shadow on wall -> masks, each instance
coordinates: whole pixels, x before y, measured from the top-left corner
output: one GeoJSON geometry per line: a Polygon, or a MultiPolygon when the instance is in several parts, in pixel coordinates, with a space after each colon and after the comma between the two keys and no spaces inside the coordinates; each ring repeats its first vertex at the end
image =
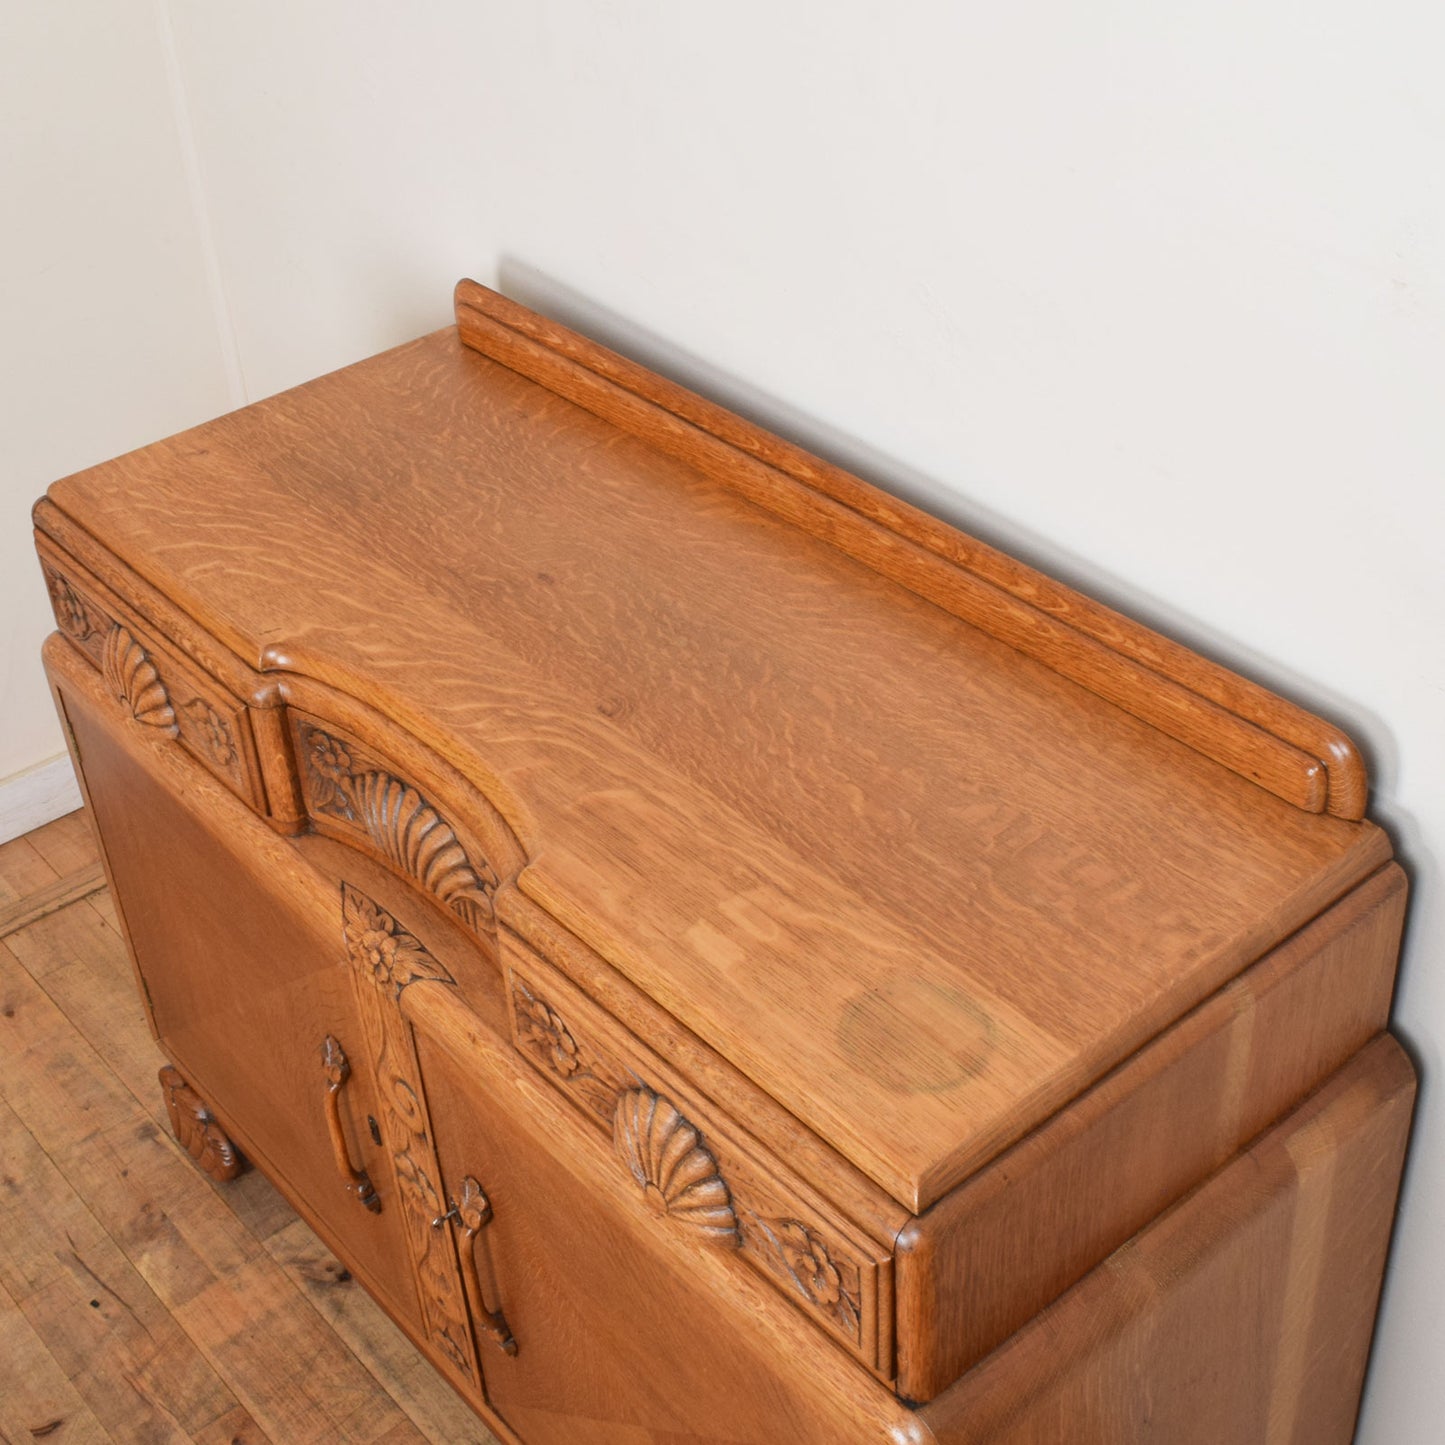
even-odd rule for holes
{"type": "Polygon", "coordinates": [[[1393,734],[1379,717],[1355,701],[1338,695],[1241,645],[1073,554],[1044,537],[966,499],[956,487],[880,453],[857,438],[786,405],[605,308],[521,260],[503,254],[497,268],[497,289],[801,446],[928,513],[1017,558],[1343,727],[1362,749],[1372,780],[1387,794],[1395,775],[1397,752],[1393,734]]]}

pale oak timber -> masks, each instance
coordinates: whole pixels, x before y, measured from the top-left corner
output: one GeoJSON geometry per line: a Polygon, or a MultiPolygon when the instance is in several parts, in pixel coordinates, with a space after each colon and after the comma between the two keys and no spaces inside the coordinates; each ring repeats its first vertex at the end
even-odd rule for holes
{"type": "MultiPolygon", "coordinates": [[[[1250,1264],[1259,1280],[1327,1271],[1301,1244],[1253,1255],[1248,1210],[1218,1232],[1200,1198],[1248,1196],[1262,1131],[1289,1131],[1302,1100],[1368,1097],[1348,1081],[1380,1075],[1404,902],[1387,837],[1364,818],[1364,768],[1339,730],[544,319],[464,282],[457,326],[60,483],[36,509],[37,540],[60,630],[44,653],[155,1036],[192,1094],[176,1125],[202,1160],[226,1160],[225,1135],[272,1180],[501,1439],[546,1442],[925,1440],[965,1385],[1148,1238],[1250,1264]]],[[[1278,1439],[1315,1349],[1337,1355],[1334,1389],[1316,1423],[1344,1439],[1358,1396],[1407,1112],[1376,1100],[1359,1132],[1300,1125],[1341,1171],[1368,1134],[1379,1179],[1355,1242],[1317,1211],[1302,1238],[1359,1256],[1354,1286],[1285,1340],[1267,1381],[1278,1439]]],[[[1131,1357],[1132,1377],[1083,1325],[1079,1377],[1105,1393],[1204,1389],[1164,1337],[1131,1357]]],[[[1182,1285],[1150,1308],[1227,1353],[1230,1322],[1182,1285]]],[[[1244,1443],[1257,1401],[1215,1394],[1196,1413],[1244,1443]]],[[[1008,1414],[1044,1385],[1005,1373],[1008,1414]]],[[[1268,1210],[1299,1182],[1275,1173],[1268,1210]]]]}
{"type": "Polygon", "coordinates": [[[1232,1157],[1295,1100],[1303,1096],[1379,1034],[1388,1019],[1406,890],[1403,872],[1391,864],[1206,1002],[1001,1159],[999,1165],[958,1188],[906,1228],[898,1240],[899,1302],[898,1383],[906,1397],[928,1400],[1200,1179],[1232,1157]]]}
{"type": "Polygon", "coordinates": [[[0,1439],[21,1441],[54,1438],[80,1445],[109,1445],[112,1437],[103,1429],[5,1289],[0,1288],[0,1360],[6,1361],[0,1385],[0,1439]]]}
{"type": "Polygon", "coordinates": [[[1364,1050],[1280,1126],[1125,1248],[921,1413],[942,1445],[1135,1445],[1148,1440],[1218,1445],[1347,1445],[1353,1435],[1358,1397],[1353,1387],[1369,1349],[1368,1320],[1375,1306],[1415,1091],[1414,1072],[1396,1042],[1385,1036],[1364,1050]]]}
{"type": "MultiPolygon", "coordinates": [[[[40,827],[26,836],[25,841],[54,872],[59,880],[82,872],[96,863],[96,846],[93,827],[82,807],[40,827]]],[[[6,865],[0,864],[0,872],[6,871],[6,865]]]]}
{"type": "Polygon", "coordinates": [[[19,904],[22,909],[33,895],[61,885],[64,880],[63,873],[55,869],[34,846],[31,834],[18,837],[0,845],[0,906],[10,909],[19,904]]]}
{"type": "Polygon", "coordinates": [[[27,926],[50,913],[91,895],[106,886],[103,868],[98,862],[71,875],[60,878],[55,883],[13,903],[0,907],[0,939],[27,926]]]}
{"type": "Polygon", "coordinates": [[[486,288],[463,280],[454,293],[458,330],[466,343],[642,436],[876,566],[912,589],[1029,652],[1193,745],[1305,805],[1355,819],[1363,815],[1367,788],[1363,763],[1349,739],[1317,718],[1031,569],[618,355],[486,288]],[[953,565],[942,569],[911,552],[916,546],[953,565]],[[861,526],[850,510],[875,525],[861,526]],[[1317,786],[1327,773],[1327,793],[1317,786]]]}
{"type": "MultiPolygon", "coordinates": [[[[492,795],[530,852],[522,888],[910,1209],[927,1205],[1388,856],[1374,828],[1303,814],[697,474],[440,334],[56,486],[50,498],[244,658],[369,698],[492,795]],[[923,1044],[939,999],[964,992],[994,1030],[987,1061],[950,1089],[899,1097],[868,1073],[872,1053],[912,1030],[923,1044]],[[865,948],[877,975],[917,979],[841,1043],[865,948]],[[800,953],[809,959],[809,1027],[799,1029],[788,975],[800,953]],[[850,768],[862,758],[876,777],[860,818],[850,768]],[[405,418],[405,441],[389,451],[385,417],[405,418]],[[274,445],[286,447],[285,471],[257,461],[274,445]],[[508,545],[481,554],[471,538],[499,535],[508,545]],[[355,559],[367,558],[365,597],[355,593],[355,559]],[[654,965],[661,939],[673,950],[665,973],[654,965]]],[[[921,1060],[926,1077],[957,1063],[921,1060]]]]}
{"type": "MultiPolygon", "coordinates": [[[[247,1157],[265,1160],[314,1208],[340,1203],[329,1233],[396,1312],[415,1306],[407,1263],[386,1212],[387,1184],[381,1181],[382,1215],[357,1206],[348,1181],[337,1175],[328,1116],[324,1044],[327,1035],[355,1040],[362,1029],[345,979],[336,968],[332,893],[304,875],[284,843],[212,780],[194,775],[178,788],[166,788],[149,768],[175,769],[184,756],[143,726],[112,734],[98,724],[105,691],[93,674],[74,669],[66,690],[66,717],[79,746],[110,786],[97,793],[94,772],[86,775],[136,959],[168,960],[143,975],[158,1031],[180,1072],[247,1157]],[[216,909],[172,906],[176,887],[226,902],[216,909]],[[252,850],[243,863],[218,825],[241,831],[252,850]],[[192,957],[208,959],[213,971],[200,974],[181,965],[192,957]],[[237,1102],[252,1099],[255,1117],[237,1120],[237,1102]]],[[[377,1110],[372,1079],[367,1074],[350,1081],[344,1110],[355,1156],[362,1160],[360,1121],[377,1110]]]]}

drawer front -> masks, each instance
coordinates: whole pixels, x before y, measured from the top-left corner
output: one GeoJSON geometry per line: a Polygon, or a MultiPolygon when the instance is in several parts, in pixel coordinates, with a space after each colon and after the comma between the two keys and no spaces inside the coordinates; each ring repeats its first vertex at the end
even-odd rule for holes
{"type": "Polygon", "coordinates": [[[506,824],[485,797],[454,777],[446,778],[435,760],[398,761],[387,744],[403,742],[399,735],[368,742],[333,720],[288,705],[287,714],[302,808],[315,830],[374,857],[490,947],[495,934],[493,903],[499,884],[519,868],[522,852],[506,824]]]}
{"type": "Polygon", "coordinates": [[[203,766],[258,813],[265,813],[264,796],[247,707],[215,681],[156,637],[153,631],[109,595],[107,589],[72,564],[58,564],[47,557],[42,563],[58,627],[100,671],[109,690],[133,721],[177,741],[203,766]]]}
{"type": "Polygon", "coordinates": [[[514,934],[503,928],[501,942],[513,1043],[522,1056],[572,1103],[589,1124],[611,1138],[618,1165],[635,1183],[637,1207],[657,1215],[657,1228],[679,1230],[709,1247],[731,1252],[868,1367],[885,1378],[891,1376],[893,1299],[891,1251],[868,1237],[686,1084],[673,1070],[514,934]]]}

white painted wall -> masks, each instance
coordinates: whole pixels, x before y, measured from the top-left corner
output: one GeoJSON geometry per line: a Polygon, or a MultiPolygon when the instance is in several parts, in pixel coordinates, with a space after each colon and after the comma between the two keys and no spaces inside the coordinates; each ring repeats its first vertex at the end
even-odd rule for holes
{"type": "Polygon", "coordinates": [[[724,7],[621,0],[441,0],[409,7],[336,0],[261,0],[225,8],[198,0],[94,1],[81,28],[37,5],[21,22],[45,55],[18,68],[21,135],[19,239],[0,231],[0,296],[20,302],[19,326],[5,325],[3,396],[23,398],[4,473],[5,602],[24,614],[2,655],[25,727],[4,754],[17,767],[55,746],[30,662],[42,607],[18,508],[51,475],[221,407],[231,334],[245,393],[258,397],[448,320],[450,281],[467,272],[653,358],[830,454],[1345,723],[1371,754],[1376,801],[1417,886],[1397,1019],[1426,1073],[1418,1131],[1360,1441],[1368,1445],[1433,1445],[1440,1437],[1445,1367],[1445,1104],[1437,1085],[1445,1042],[1445,570],[1438,559],[1445,527],[1445,88],[1439,83],[1445,16],[1426,0],[1161,6],[1154,0],[983,5],[736,0],[724,7]],[[176,113],[190,115],[200,192],[192,188],[176,113]],[[215,247],[209,294],[205,229],[195,223],[198,193],[215,247]],[[177,68],[165,73],[165,28],[173,27],[177,68]]]}
{"type": "MultiPolygon", "coordinates": [[[[52,479],[228,409],[242,398],[228,383],[170,83],[167,55],[153,6],[133,0],[45,3],[0,3],[0,832],[5,832],[7,780],[65,750],[37,659],[41,640],[53,626],[30,539],[29,506],[52,479]]],[[[36,795],[28,782],[14,784],[27,809],[36,795]]],[[[63,790],[53,795],[58,805],[76,796],[63,790]]]]}

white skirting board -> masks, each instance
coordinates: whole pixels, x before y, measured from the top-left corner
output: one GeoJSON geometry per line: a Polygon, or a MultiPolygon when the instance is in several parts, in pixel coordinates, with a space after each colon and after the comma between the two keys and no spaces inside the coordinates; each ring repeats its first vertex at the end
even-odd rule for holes
{"type": "Polygon", "coordinates": [[[0,844],[13,839],[82,806],[82,799],[69,756],[61,755],[0,780],[0,844]]]}

